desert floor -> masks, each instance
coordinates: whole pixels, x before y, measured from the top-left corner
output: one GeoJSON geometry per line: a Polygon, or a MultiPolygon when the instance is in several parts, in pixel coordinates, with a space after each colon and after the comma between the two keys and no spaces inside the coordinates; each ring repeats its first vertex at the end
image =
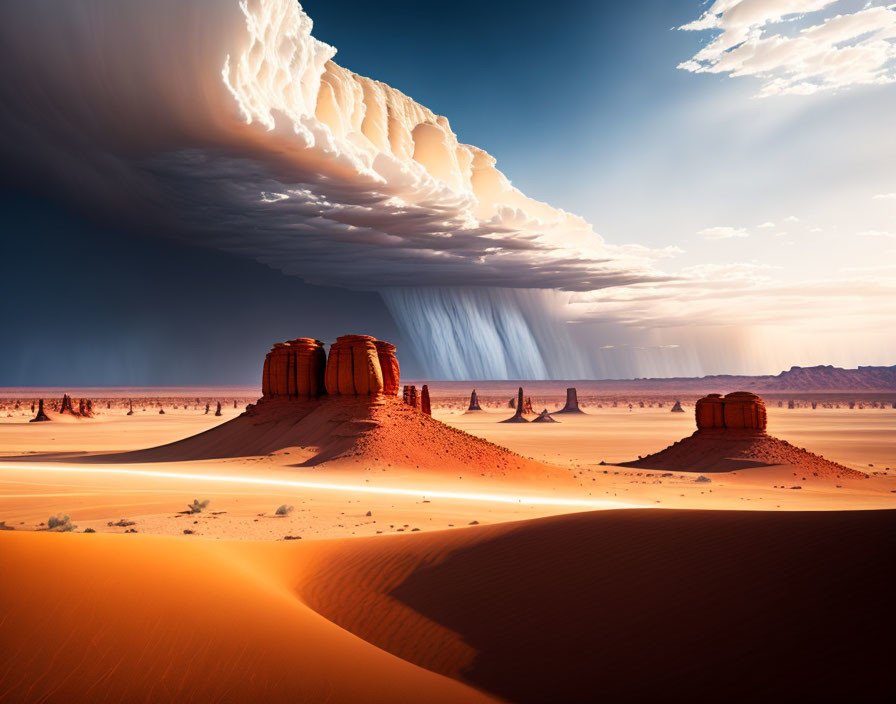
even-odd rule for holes
{"type": "Polygon", "coordinates": [[[0,634],[5,657],[0,667],[0,701],[233,701],[280,696],[305,701],[586,701],[602,690],[611,700],[642,699],[670,691],[699,700],[713,699],[717,687],[740,686],[730,698],[836,691],[850,667],[864,667],[864,684],[849,690],[870,699],[882,694],[878,677],[888,666],[869,648],[834,643],[831,634],[892,620],[882,586],[894,572],[894,512],[875,510],[896,508],[896,409],[769,408],[769,433],[869,475],[869,479],[840,481],[799,476],[783,466],[713,474],[708,482],[687,471],[664,474],[612,465],[655,452],[694,431],[693,407],[678,415],[660,407],[589,407],[587,415],[559,415],[557,424],[500,424],[513,411],[494,407],[473,415],[437,403],[435,418],[559,469],[548,477],[499,477],[457,466],[385,467],[362,458],[298,467],[303,450],[286,448],[267,456],[164,462],[96,462],[87,455],[135,450],[190,437],[238,416],[229,399],[220,418],[168,399],[162,416],[152,402],[98,409],[97,417],[28,424],[30,406],[0,418],[0,519],[9,530],[1,531],[0,634]],[[48,532],[47,519],[59,513],[70,515],[74,533],[48,532]],[[751,679],[716,653],[733,649],[751,679]],[[210,502],[200,513],[185,513],[193,498],[210,502]],[[806,627],[819,612],[827,614],[816,631],[806,627]],[[772,660],[802,648],[783,665],[772,660]]]}

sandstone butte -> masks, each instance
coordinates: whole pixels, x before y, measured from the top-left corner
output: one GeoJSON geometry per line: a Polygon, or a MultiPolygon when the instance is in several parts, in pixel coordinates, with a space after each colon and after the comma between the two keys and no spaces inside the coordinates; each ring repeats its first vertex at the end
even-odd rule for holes
{"type": "Polygon", "coordinates": [[[299,338],[275,344],[265,358],[262,376],[262,398],[314,399],[325,394],[336,396],[355,396],[396,395],[399,387],[400,373],[394,345],[365,335],[346,335],[338,338],[331,346],[328,357],[322,341],[311,338],[299,338]]]}
{"type": "Polygon", "coordinates": [[[697,401],[695,411],[698,431],[741,431],[765,435],[767,424],[767,415],[764,401],[758,395],[748,392],[734,392],[723,396],[719,394],[711,394],[697,401]]]}
{"type": "Polygon", "coordinates": [[[631,462],[620,463],[623,466],[670,471],[713,472],[729,472],[760,467],[786,466],[779,477],[792,481],[791,477],[826,479],[867,479],[866,474],[829,460],[767,434],[767,415],[764,400],[753,393],[740,391],[725,395],[711,394],[698,400],[695,408],[696,432],[659,452],[631,462]]]}
{"type": "Polygon", "coordinates": [[[572,387],[566,389],[567,393],[565,406],[561,409],[554,412],[555,414],[574,413],[585,413],[579,408],[576,388],[572,387]]]}

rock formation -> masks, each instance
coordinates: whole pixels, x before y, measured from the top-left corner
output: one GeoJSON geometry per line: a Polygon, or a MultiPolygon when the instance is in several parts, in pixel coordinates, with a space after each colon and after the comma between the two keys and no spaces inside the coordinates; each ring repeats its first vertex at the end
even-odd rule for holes
{"type": "Polygon", "coordinates": [[[561,409],[554,413],[584,413],[579,407],[577,397],[577,392],[576,388],[572,387],[567,389],[567,394],[565,406],[561,409]]]}
{"type": "Polygon", "coordinates": [[[329,394],[354,396],[375,395],[383,393],[384,387],[383,374],[375,342],[375,338],[363,335],[346,335],[338,338],[331,346],[326,366],[325,379],[326,390],[329,394]]]}
{"type": "Polygon", "coordinates": [[[129,409],[126,415],[130,416],[134,414],[132,400],[129,400],[129,409]]]}
{"type": "Polygon", "coordinates": [[[466,412],[482,411],[478,398],[476,390],[474,389],[471,394],[469,406],[466,412]]]}
{"type": "Polygon", "coordinates": [[[408,396],[407,405],[416,408],[418,407],[418,396],[417,389],[415,385],[410,385],[408,392],[408,396]]]}
{"type": "Polygon", "coordinates": [[[68,413],[75,416],[72,400],[67,394],[64,394],[62,400],[61,405],[59,411],[60,414],[68,413]]]}
{"type": "Polygon", "coordinates": [[[532,404],[531,397],[527,397],[524,404],[523,409],[523,415],[536,415],[532,404]]]}
{"type": "Polygon", "coordinates": [[[765,404],[758,395],[748,392],[733,392],[723,397],[719,394],[711,394],[697,401],[695,411],[698,431],[736,431],[765,434],[767,419],[765,404]]]}
{"type": "Polygon", "coordinates": [[[525,423],[529,422],[523,415],[524,402],[523,399],[523,389],[520,387],[514,404],[516,411],[512,417],[502,421],[502,423],[525,423]]]}
{"type": "Polygon", "coordinates": [[[28,422],[36,422],[51,421],[50,417],[45,413],[44,408],[44,403],[43,399],[40,399],[37,414],[34,418],[28,422]]]}
{"type": "Polygon", "coordinates": [[[421,412],[425,414],[430,416],[432,415],[429,391],[428,386],[424,384],[422,387],[420,399],[420,408],[421,412]]]}
{"type": "Polygon", "coordinates": [[[279,397],[307,399],[316,397],[325,392],[324,375],[327,362],[323,342],[309,338],[298,338],[285,342],[275,344],[266,357],[263,368],[262,393],[264,398],[279,397]]]}
{"type": "Polygon", "coordinates": [[[557,423],[558,421],[550,416],[547,409],[543,409],[543,411],[531,422],[536,423],[557,423]]]}
{"type": "Polygon", "coordinates": [[[217,406],[216,411],[214,415],[217,416],[222,416],[222,409],[220,401],[218,403],[217,401],[217,406]]]}
{"type": "Polygon", "coordinates": [[[382,373],[383,381],[383,389],[382,393],[385,395],[397,395],[400,384],[400,367],[397,358],[395,345],[381,340],[375,340],[374,343],[377,353],[382,373]]]}
{"type": "Polygon", "coordinates": [[[205,406],[205,413],[206,415],[210,413],[210,403],[206,403],[205,406]]]}
{"type": "Polygon", "coordinates": [[[676,400],[670,412],[679,412],[683,413],[685,411],[684,410],[681,405],[680,400],[676,400]]]}
{"type": "Polygon", "coordinates": [[[712,394],[697,401],[696,412],[697,431],[658,453],[630,462],[622,463],[621,466],[668,471],[701,472],[730,472],[782,465],[781,475],[790,480],[796,470],[805,482],[807,477],[822,479],[866,479],[867,475],[791,445],[766,433],[766,405],[759,396],[748,392],[734,392],[726,395],[712,394]]]}

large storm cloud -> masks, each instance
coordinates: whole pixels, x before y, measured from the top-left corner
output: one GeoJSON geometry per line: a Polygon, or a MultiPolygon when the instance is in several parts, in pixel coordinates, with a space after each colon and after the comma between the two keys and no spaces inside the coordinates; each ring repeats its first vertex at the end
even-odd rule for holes
{"type": "MultiPolygon", "coordinates": [[[[24,178],[63,195],[87,211],[134,231],[183,240],[247,256],[310,282],[366,290],[442,287],[438,297],[423,293],[430,307],[410,306],[414,296],[388,294],[388,302],[400,326],[436,336],[419,347],[459,332],[413,319],[464,286],[504,289],[476,299],[499,319],[509,306],[521,320],[532,320],[541,298],[512,293],[519,288],[583,291],[658,279],[645,248],[610,246],[583,219],[524,196],[496,167],[496,160],[481,149],[459,142],[448,121],[390,86],[352,73],[331,61],[337,50],[312,37],[312,21],[293,0],[158,1],[94,0],[78,3],[38,0],[7,7],[1,29],[3,150],[24,178]]],[[[585,372],[580,359],[569,370],[540,360],[551,343],[531,328],[535,357],[521,366],[554,376],[585,372]]],[[[445,365],[433,360],[428,369],[433,375],[458,376],[465,372],[459,359],[445,365]]],[[[479,373],[503,376],[505,367],[485,366],[479,373]]],[[[556,316],[551,304],[543,304],[542,316],[556,316]]],[[[459,325],[464,317],[436,317],[459,325]]],[[[458,293],[454,306],[470,300],[458,293]]]]}

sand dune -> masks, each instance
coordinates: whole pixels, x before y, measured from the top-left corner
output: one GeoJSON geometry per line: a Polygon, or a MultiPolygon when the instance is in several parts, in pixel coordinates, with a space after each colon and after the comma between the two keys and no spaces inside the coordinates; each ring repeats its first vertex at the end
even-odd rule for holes
{"type": "Polygon", "coordinates": [[[878,645],[889,640],[894,626],[889,585],[896,563],[896,511],[791,513],[625,510],[580,514],[403,539],[345,541],[320,550],[298,589],[304,601],[337,623],[401,657],[519,702],[695,700],[880,700],[891,690],[889,654],[878,645]]]}
{"type": "Polygon", "coordinates": [[[301,603],[290,588],[301,553],[291,545],[182,540],[144,535],[123,549],[121,536],[5,532],[0,538],[4,576],[0,588],[0,628],[3,656],[0,666],[0,702],[126,702],[149,701],[210,702],[288,701],[315,702],[485,702],[491,699],[464,685],[405,662],[340,629],[301,603]]]}
{"type": "Polygon", "coordinates": [[[687,700],[883,700],[891,690],[891,656],[885,647],[894,629],[890,587],[896,552],[896,511],[778,512],[622,510],[571,515],[446,532],[301,543],[235,543],[139,536],[0,533],[0,548],[7,577],[0,584],[0,626],[6,658],[0,667],[0,699],[65,701],[247,701],[279,697],[292,701],[486,701],[469,686],[516,702],[687,700]]]}

